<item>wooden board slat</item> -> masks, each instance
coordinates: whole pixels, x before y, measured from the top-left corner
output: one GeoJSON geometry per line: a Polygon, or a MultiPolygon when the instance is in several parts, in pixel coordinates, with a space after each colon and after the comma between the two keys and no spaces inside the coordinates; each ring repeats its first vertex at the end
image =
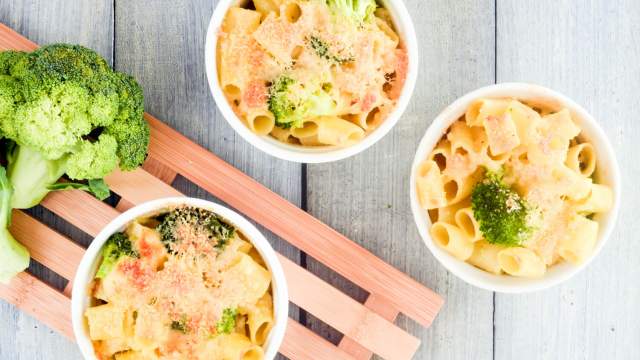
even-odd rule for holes
{"type": "MultiPolygon", "coordinates": [[[[395,320],[399,313],[399,311],[393,307],[389,301],[375,294],[370,294],[364,304],[366,308],[371,310],[378,314],[383,318],[391,322],[395,320]]],[[[365,360],[370,359],[373,354],[374,353],[350,337],[346,336],[342,338],[339,344],[339,348],[340,348],[358,360],[365,360]]]]}
{"type": "Polygon", "coordinates": [[[83,191],[77,190],[51,191],[40,204],[62,218],[68,221],[86,233],[94,236],[108,223],[108,219],[112,219],[120,213],[116,210],[107,204],[96,200],[93,196],[83,191]],[[99,214],[102,216],[95,216],[99,214]]]}
{"type": "Polygon", "coordinates": [[[19,309],[36,318],[50,327],[72,340],[74,339],[71,321],[71,307],[69,298],[28,273],[24,272],[17,275],[8,285],[0,284],[0,298],[13,304],[19,309]]]}
{"type": "Polygon", "coordinates": [[[279,256],[289,285],[289,292],[291,299],[293,299],[308,312],[328,323],[343,334],[372,352],[388,360],[397,359],[411,359],[420,345],[420,341],[389,322],[379,315],[352,299],[314,275],[300,267],[284,257],[279,256]]]}
{"type": "Polygon", "coordinates": [[[7,50],[9,49],[25,51],[31,51],[36,49],[38,45],[24,37],[18,34],[12,29],[6,25],[0,22],[0,50],[7,50]]]}
{"type": "Polygon", "coordinates": [[[14,237],[29,249],[32,258],[58,274],[69,280],[73,278],[77,267],[84,253],[84,249],[60,234],[43,225],[35,219],[21,211],[14,210],[10,230],[14,237]]]}
{"type": "Polygon", "coordinates": [[[354,360],[351,356],[295,321],[290,319],[288,323],[284,339],[279,352],[290,359],[303,360],[354,360]]]}
{"type": "MultiPolygon", "coordinates": [[[[151,158],[147,158],[142,167],[145,170],[150,174],[165,183],[171,185],[176,178],[178,174],[176,172],[151,158]]],[[[121,199],[116,206],[116,210],[123,212],[134,206],[133,203],[125,199],[121,199]]]]}

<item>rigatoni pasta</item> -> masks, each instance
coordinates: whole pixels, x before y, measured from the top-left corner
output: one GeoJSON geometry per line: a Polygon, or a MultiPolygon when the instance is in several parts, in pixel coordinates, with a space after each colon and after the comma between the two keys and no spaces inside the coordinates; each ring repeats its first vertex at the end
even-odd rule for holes
{"type": "Polygon", "coordinates": [[[96,356],[100,359],[167,359],[172,358],[261,360],[264,355],[263,347],[274,323],[274,314],[271,284],[271,274],[260,255],[246,238],[232,225],[208,210],[183,205],[162,211],[156,215],[137,219],[128,225],[124,231],[111,236],[102,250],[102,260],[91,287],[91,306],[84,312],[96,356]]]}
{"type": "Polygon", "coordinates": [[[548,267],[562,261],[578,265],[588,259],[595,247],[598,231],[598,222],[592,219],[595,214],[608,211],[613,207],[613,193],[610,187],[596,182],[596,148],[580,137],[581,129],[574,121],[569,110],[534,107],[516,99],[500,98],[496,99],[479,99],[473,102],[462,117],[452,124],[432,151],[418,167],[415,175],[417,196],[432,221],[430,232],[434,242],[453,256],[490,273],[524,277],[542,277],[548,267]]]}
{"type": "Polygon", "coordinates": [[[395,31],[389,13],[371,0],[364,0],[356,5],[349,2],[318,0],[252,0],[243,7],[233,6],[228,10],[219,34],[216,58],[220,86],[229,104],[249,129],[260,135],[269,135],[282,142],[304,146],[348,146],[361,140],[381,124],[393,108],[403,88],[408,69],[408,56],[401,40],[395,31]]]}

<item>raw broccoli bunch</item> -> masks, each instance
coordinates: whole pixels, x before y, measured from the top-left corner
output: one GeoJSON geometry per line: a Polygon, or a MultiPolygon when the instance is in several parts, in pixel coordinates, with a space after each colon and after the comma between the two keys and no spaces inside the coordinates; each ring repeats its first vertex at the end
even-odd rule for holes
{"type": "Polygon", "coordinates": [[[12,208],[27,208],[37,205],[49,191],[73,188],[89,191],[102,200],[110,195],[103,178],[118,167],[123,170],[131,170],[140,166],[146,157],[149,140],[149,126],[143,118],[143,100],[142,89],[132,77],[112,70],[105,60],[94,51],[78,45],[55,44],[43,47],[33,52],[8,51],[0,52],[0,132],[7,168],[0,169],[0,282],[6,282],[29,265],[29,252],[15,241],[7,229],[12,208]],[[70,181],[58,182],[65,174],[70,181]]]}
{"type": "Polygon", "coordinates": [[[215,248],[222,250],[227,244],[229,239],[233,237],[235,232],[235,228],[210,211],[192,206],[180,206],[163,215],[158,218],[160,222],[156,229],[160,234],[165,247],[170,253],[174,253],[173,244],[181,240],[177,234],[183,227],[195,233],[206,234],[208,238],[213,244],[215,248]]]}
{"type": "Polygon", "coordinates": [[[371,20],[374,12],[377,7],[375,0],[327,0],[327,3],[332,10],[336,13],[341,14],[359,23],[365,22],[371,20]]]}
{"type": "Polygon", "coordinates": [[[335,104],[329,94],[320,86],[314,86],[314,84],[302,84],[288,76],[282,75],[273,82],[269,89],[268,105],[269,109],[275,116],[276,125],[282,128],[297,128],[302,127],[306,118],[332,114],[335,104]]]}
{"type": "Polygon", "coordinates": [[[100,198],[109,196],[108,188],[101,179],[119,166],[122,170],[131,170],[141,165],[146,156],[149,139],[149,126],[143,118],[143,100],[142,89],[131,76],[112,70],[105,60],[94,51],[78,45],[55,44],[43,47],[31,53],[8,51],[0,53],[0,135],[12,142],[7,154],[9,179],[15,190],[12,204],[14,208],[27,208],[37,205],[49,191],[68,188],[78,188],[90,191],[100,198]],[[56,183],[65,173],[70,180],[86,181],[79,183],[56,183]]]}

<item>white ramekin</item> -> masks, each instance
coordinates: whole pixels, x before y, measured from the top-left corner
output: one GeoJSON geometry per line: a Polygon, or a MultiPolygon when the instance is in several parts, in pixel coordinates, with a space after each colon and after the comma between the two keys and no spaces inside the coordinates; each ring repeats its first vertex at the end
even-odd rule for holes
{"type": "Polygon", "coordinates": [[[261,255],[272,274],[272,282],[274,306],[274,326],[271,331],[264,346],[265,350],[265,360],[274,358],[283,339],[287,324],[289,300],[287,286],[283,270],[274,250],[257,228],[237,213],[225,207],[206,200],[184,197],[174,197],[149,201],[134,207],[118,216],[105,227],[95,238],[84,255],[76,273],[72,293],[72,320],[74,334],[78,345],[85,359],[95,360],[96,356],[88,332],[88,327],[84,314],[89,304],[89,285],[93,279],[98,266],[102,247],[110,236],[117,231],[121,231],[132,221],[142,216],[155,213],[160,210],[173,206],[184,204],[209,210],[219,215],[240,230],[250,241],[261,255]]]}
{"type": "Polygon", "coordinates": [[[354,155],[363,151],[375,143],[388,133],[398,121],[406,108],[413,92],[417,77],[418,69],[418,46],[412,20],[402,0],[386,0],[380,1],[390,13],[399,36],[407,50],[409,61],[406,81],[395,108],[378,128],[357,143],[346,147],[303,147],[281,142],[267,135],[263,136],[255,134],[241,121],[231,108],[226,99],[219,84],[216,62],[216,53],[218,34],[224,17],[229,7],[244,2],[236,0],[220,0],[217,5],[211,18],[207,32],[205,48],[205,65],[208,81],[214,100],[224,117],[234,130],[244,138],[249,143],[266,153],[281,159],[303,163],[320,163],[340,160],[354,155]]]}
{"type": "Polygon", "coordinates": [[[557,92],[541,86],[523,83],[502,83],[481,88],[463,96],[444,109],[435,119],[423,137],[416,152],[412,167],[410,179],[410,198],[413,215],[421,237],[435,258],[451,272],[468,283],[488,290],[509,293],[522,293],[544,289],[558,284],[570,278],[583,269],[598,255],[614,228],[620,203],[620,173],[613,149],[605,134],[594,118],[583,108],[567,97],[557,92]],[[453,257],[434,243],[429,232],[431,222],[426,211],[421,207],[416,193],[415,176],[419,165],[428,155],[452,123],[461,117],[472,102],[479,98],[504,98],[506,97],[514,98],[548,105],[554,108],[567,108],[571,113],[573,118],[582,130],[580,137],[592,143],[596,151],[597,161],[596,177],[598,182],[610,186],[614,193],[613,207],[609,212],[596,215],[595,219],[599,222],[598,240],[594,251],[588,259],[578,266],[569,264],[565,262],[551,266],[542,278],[530,279],[491,274],[453,257]]]}

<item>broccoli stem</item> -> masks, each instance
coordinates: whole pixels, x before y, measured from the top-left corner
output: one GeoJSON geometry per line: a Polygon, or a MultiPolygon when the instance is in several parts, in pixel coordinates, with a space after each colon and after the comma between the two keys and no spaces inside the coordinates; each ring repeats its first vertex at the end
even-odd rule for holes
{"type": "Polygon", "coordinates": [[[16,275],[26,269],[29,265],[30,258],[28,250],[22,245],[14,239],[8,228],[12,214],[11,209],[12,188],[8,179],[4,168],[0,166],[0,283],[6,284],[16,275]]]}
{"type": "Polygon", "coordinates": [[[43,157],[41,153],[29,147],[21,146],[16,146],[9,157],[8,166],[8,177],[10,182],[13,186],[14,192],[11,204],[13,208],[24,209],[32,207],[40,203],[45,196],[52,190],[49,187],[57,182],[66,170],[66,156],[56,160],[48,160],[43,157]]]}

